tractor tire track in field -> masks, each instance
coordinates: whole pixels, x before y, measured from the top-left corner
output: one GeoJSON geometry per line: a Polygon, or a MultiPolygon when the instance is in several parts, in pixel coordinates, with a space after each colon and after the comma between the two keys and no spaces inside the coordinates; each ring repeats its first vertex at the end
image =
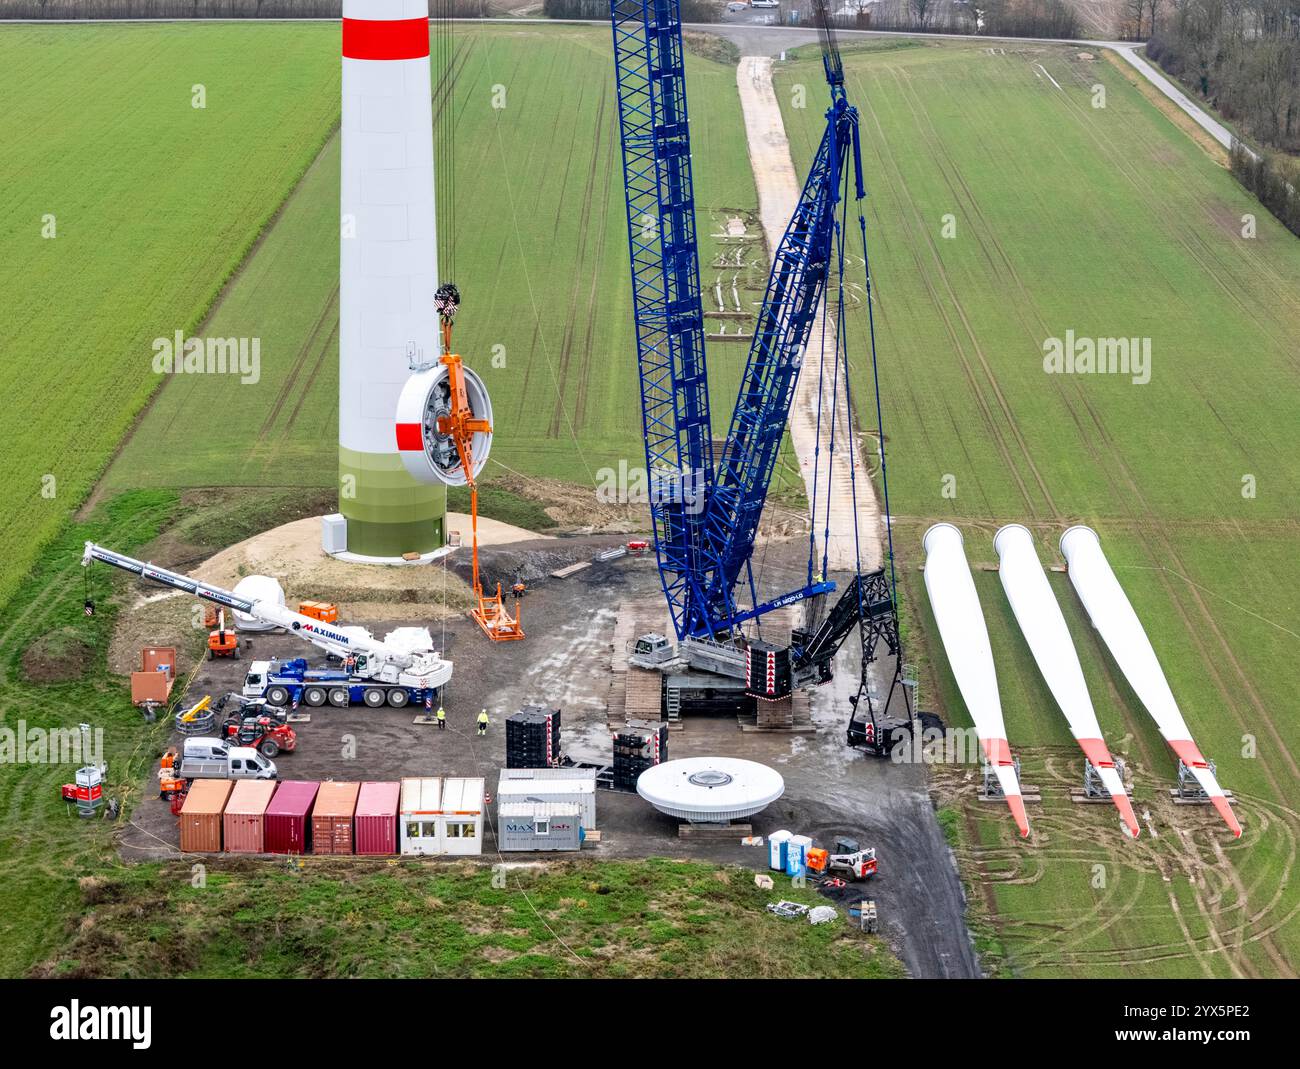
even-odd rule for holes
{"type": "MultiPolygon", "coordinates": [[[[1227,849],[1243,854],[1258,848],[1262,839],[1282,840],[1285,862],[1280,877],[1270,882],[1272,896],[1254,910],[1248,905],[1255,888],[1244,887],[1225,848],[1217,817],[1211,811],[1175,807],[1165,793],[1166,780],[1135,769],[1135,801],[1140,810],[1150,808],[1162,834],[1130,842],[1117,831],[1099,835],[1097,816],[1109,808],[1077,805],[1049,806],[1035,816],[1033,850],[1007,836],[997,845],[971,845],[961,848],[966,865],[980,872],[990,914],[1011,942],[1014,962],[1023,969],[1095,970],[1192,959],[1207,976],[1216,957],[1235,975],[1252,976],[1259,972],[1244,950],[1257,943],[1281,976],[1295,976],[1295,969],[1276,948],[1274,935],[1300,915],[1300,902],[1278,914],[1295,862],[1300,813],[1264,799],[1237,794],[1247,834],[1227,849]],[[1106,890],[1084,913],[1062,906],[1061,920],[1008,918],[997,911],[995,887],[1039,883],[1049,860],[1089,866],[1106,865],[1106,890]],[[1166,896],[1181,939],[1089,949],[1084,944],[1143,909],[1142,898],[1156,880],[1166,883],[1187,879],[1205,932],[1193,933],[1171,888],[1166,896]],[[1116,884],[1128,885],[1130,891],[1120,898],[1110,892],[1116,884]]],[[[1036,767],[1026,775],[1047,780],[1054,795],[1076,785],[1071,747],[1021,750],[1021,757],[1036,767]]],[[[978,844],[979,815],[990,811],[974,798],[974,785],[965,783],[955,791],[969,830],[968,843],[978,844]]],[[[960,767],[940,766],[935,776],[950,783],[963,773],[960,767]]]]}
{"type": "MultiPolygon", "coordinates": [[[[289,372],[284,378],[273,402],[259,429],[255,442],[258,447],[264,442],[275,425],[282,409],[297,386],[298,379],[309,356],[316,351],[318,340],[328,324],[330,329],[326,335],[327,339],[337,331],[338,321],[339,283],[335,282],[306,337],[298,349],[290,365],[289,372]]],[[[311,385],[309,380],[298,394],[300,404],[302,394],[311,385]]],[[[315,366],[319,367],[319,356],[315,366]]],[[[273,458],[268,458],[267,465],[273,458]]]]}
{"type": "MultiPolygon", "coordinates": [[[[561,342],[556,376],[558,384],[553,411],[547,430],[547,437],[559,439],[567,423],[565,409],[570,399],[568,388],[570,364],[573,358],[574,338],[579,318],[583,313],[582,301],[583,293],[576,280],[570,291],[569,309],[561,342]]],[[[606,133],[605,116],[607,97],[603,92],[598,99],[594,128],[595,137],[582,194],[575,241],[575,264],[587,265],[588,245],[599,162],[606,133]]],[[[593,317],[590,311],[599,283],[598,274],[593,270],[587,296],[586,315],[589,331],[593,317]]],[[[579,393],[585,394],[587,376],[582,374],[578,386],[579,393]]],[[[578,417],[575,410],[573,426],[578,426],[578,417]]],[[[603,232],[597,236],[598,244],[604,236],[603,232]]]]}
{"type": "MultiPolygon", "coordinates": [[[[994,373],[964,306],[944,267],[942,258],[931,231],[900,172],[899,182],[920,234],[924,236],[938,278],[961,324],[962,331],[983,373],[983,378],[1006,427],[1015,441],[1020,457],[1036,484],[1049,513],[1059,519],[1061,514],[1041,473],[1034,462],[1023,433],[994,373]]],[[[989,422],[997,434],[999,449],[1020,486],[1031,516],[1038,517],[1034,501],[1012,460],[1011,451],[992,418],[992,411],[963,347],[958,345],[958,355],[982,410],[988,413],[989,422]]],[[[927,274],[918,260],[918,270],[952,334],[951,322],[940,301],[936,299],[927,274]]],[[[896,68],[886,67],[901,91],[903,87],[896,68]]],[[[885,139],[877,117],[871,113],[883,144],[885,139]]]]}
{"type": "MultiPolygon", "coordinates": [[[[192,336],[206,336],[211,323],[223,307],[230,294],[241,279],[247,267],[259,253],[270,235],[279,224],[288,205],[293,201],[302,185],[329,152],[339,134],[339,126],[336,122],[325,136],[316,155],[305,168],[297,183],[284,197],[271,214],[240,262],[230,275],[212,302],[202,321],[192,332],[192,336]]],[[[103,499],[108,489],[108,477],[118,460],[148,416],[165,388],[177,389],[176,377],[167,377],[137,413],[131,425],[115,447],[104,465],[101,475],[80,507],[72,516],[73,522],[84,522],[103,499]]],[[[169,431],[172,425],[170,421],[163,429],[169,431]]],[[[185,410],[183,406],[178,406],[178,412],[185,410]]]]}
{"type": "MultiPolygon", "coordinates": [[[[966,310],[941,263],[938,248],[929,229],[923,227],[932,254],[939,269],[939,274],[953,302],[954,306],[971,341],[972,347],[1001,413],[1019,448],[1024,461],[1036,482],[1050,513],[1059,518],[1061,514],[1053,499],[1046,482],[1034,461],[1026,439],[1004,394],[997,378],[979,341],[977,333],[967,316],[966,310]]],[[[890,68],[901,97],[911,107],[907,90],[897,69],[890,68]]],[[[917,119],[918,128],[921,122],[917,119]]]]}
{"type": "MultiPolygon", "coordinates": [[[[1028,513],[1037,516],[1033,498],[1012,456],[990,406],[981,390],[961,337],[935,287],[917,246],[913,244],[911,252],[918,277],[924,286],[929,300],[939,315],[975,402],[979,409],[989,438],[1002,458],[1005,469],[1017,485],[1028,513]]],[[[889,175],[887,157],[877,157],[881,167],[877,171],[896,203],[910,209],[916,232],[924,235],[939,275],[943,275],[943,267],[930,240],[927,228],[918,206],[908,193],[898,191],[906,189],[906,181],[895,165],[895,180],[889,175]]],[[[875,123],[880,143],[886,143],[884,133],[875,114],[868,108],[867,112],[875,123]]],[[[961,438],[961,427],[953,425],[954,436],[961,438]]],[[[971,340],[967,329],[967,344],[971,340]]]]}
{"type": "MultiPolygon", "coordinates": [[[[1277,271],[1272,260],[1259,254],[1262,245],[1257,241],[1243,239],[1237,236],[1226,244],[1245,268],[1245,276],[1237,281],[1236,292],[1254,299],[1257,305],[1268,313],[1281,308],[1283,315],[1270,314],[1271,319],[1285,321],[1300,317],[1300,297],[1292,284],[1277,271]]],[[[1207,230],[1225,229],[1225,221],[1215,212],[1227,206],[1204,195],[1194,184],[1182,183],[1182,189],[1203,211],[1207,230]]],[[[1152,166],[1158,167],[1177,180],[1180,165],[1168,158],[1153,152],[1150,159],[1152,166]]],[[[1120,111],[1119,122],[1140,141],[1142,132],[1137,126],[1137,112],[1120,111]]],[[[1071,64],[1071,76],[1078,85],[1091,93],[1091,87],[1077,66],[1071,64]]],[[[1196,230],[1206,254],[1213,256],[1219,249],[1211,248],[1196,230]]],[[[1283,350],[1289,358],[1292,347],[1288,344],[1283,350]]],[[[1240,221],[1235,219],[1232,225],[1237,226],[1240,221]]]]}
{"type": "MultiPolygon", "coordinates": [[[[1147,206],[1153,218],[1161,219],[1165,230],[1232,304],[1263,334],[1272,338],[1283,353],[1292,354],[1294,347],[1290,338],[1277,335],[1241,295],[1251,292],[1253,284],[1225,277],[1216,266],[1216,252],[1206,244],[1202,234],[1186,226],[1186,217],[1152,192],[1151,183],[1143,181],[1141,173],[1116,146],[1109,132],[1103,133],[1096,127],[1099,121],[1096,113],[1105,109],[1085,108],[1066,93],[1057,94],[1067,111],[1073,112],[1080,129],[1095,146],[1098,156],[1105,159],[1116,173],[1123,176],[1138,199],[1147,206]]],[[[1140,134],[1131,119],[1126,119],[1122,114],[1118,122],[1135,134],[1140,134]]],[[[1289,360],[1294,370],[1300,371],[1300,356],[1291,355],[1289,360]]],[[[1160,161],[1152,160],[1152,165],[1160,165],[1160,161]]]]}

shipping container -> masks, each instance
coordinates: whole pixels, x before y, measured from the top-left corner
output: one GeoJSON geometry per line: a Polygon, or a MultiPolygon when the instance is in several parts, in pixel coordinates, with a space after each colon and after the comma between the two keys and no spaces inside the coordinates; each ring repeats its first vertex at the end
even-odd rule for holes
{"type": "Polygon", "coordinates": [[[327,781],[321,783],[312,814],[312,852],[316,854],[353,854],[353,820],[360,788],[360,782],[345,782],[327,781]]]}
{"type": "Polygon", "coordinates": [[[498,804],[498,824],[499,846],[502,851],[551,851],[580,849],[583,835],[579,806],[571,803],[525,803],[498,804]]]}
{"type": "Polygon", "coordinates": [[[362,782],[358,796],[354,821],[354,838],[355,852],[359,855],[390,855],[398,853],[397,824],[401,787],[398,781],[362,782]]]}
{"type": "Polygon", "coordinates": [[[581,826],[586,830],[594,830],[596,826],[596,786],[594,769],[564,769],[543,768],[539,769],[502,769],[498,782],[497,799],[499,805],[510,804],[560,803],[578,805],[581,826]]]}
{"type": "Polygon", "coordinates": [[[243,780],[236,782],[225,807],[223,818],[224,848],[225,852],[264,853],[264,817],[265,811],[273,796],[277,785],[274,780],[243,780]]]}
{"type": "Polygon", "coordinates": [[[184,852],[220,852],[222,839],[222,813],[233,786],[230,780],[196,780],[190,788],[179,816],[180,838],[180,849],[184,852]]]}
{"type": "Polygon", "coordinates": [[[316,781],[280,781],[274,796],[266,809],[264,817],[264,845],[267,853],[302,854],[308,851],[311,826],[310,817],[319,786],[316,781]]]}

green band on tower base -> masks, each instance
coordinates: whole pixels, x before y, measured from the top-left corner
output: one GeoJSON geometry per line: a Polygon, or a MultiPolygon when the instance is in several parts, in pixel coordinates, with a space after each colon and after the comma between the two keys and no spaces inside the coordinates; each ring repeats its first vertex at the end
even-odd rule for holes
{"type": "Polygon", "coordinates": [[[373,557],[399,557],[406,553],[429,553],[445,545],[444,487],[423,485],[411,478],[398,455],[363,453],[339,447],[339,511],[347,520],[347,548],[349,552],[373,557]]]}

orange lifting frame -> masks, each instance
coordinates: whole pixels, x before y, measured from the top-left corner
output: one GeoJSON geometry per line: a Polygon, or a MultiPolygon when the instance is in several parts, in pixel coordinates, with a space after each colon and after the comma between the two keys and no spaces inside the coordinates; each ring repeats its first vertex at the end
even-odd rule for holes
{"type": "MultiPolygon", "coordinates": [[[[477,492],[472,453],[472,435],[478,432],[491,433],[492,427],[486,420],[474,418],[468,402],[460,355],[449,354],[441,357],[441,362],[448,368],[451,414],[438,419],[438,433],[450,436],[455,443],[471,496],[472,548],[472,583],[477,605],[470,613],[493,642],[524,639],[518,603],[513,616],[506,610],[502,597],[501,584],[497,581],[495,595],[484,596],[479,571],[477,531],[477,492]]],[[[444,327],[445,348],[450,349],[450,329],[448,323],[444,327]]]]}

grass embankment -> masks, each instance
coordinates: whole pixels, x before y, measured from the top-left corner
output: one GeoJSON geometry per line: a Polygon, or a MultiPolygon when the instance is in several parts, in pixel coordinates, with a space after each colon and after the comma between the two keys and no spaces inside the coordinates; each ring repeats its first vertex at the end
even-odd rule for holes
{"type": "MultiPolygon", "coordinates": [[[[84,915],[69,943],[45,971],[52,975],[154,977],[172,975],[208,977],[632,978],[803,977],[881,978],[901,975],[899,966],[884,945],[851,929],[844,916],[827,926],[776,918],[763,909],[773,894],[756,889],[750,871],[682,861],[558,861],[544,866],[498,872],[487,865],[365,862],[331,863],[308,858],[301,862],[212,861],[198,883],[190,864],[138,866],[83,883],[84,915]]],[[[781,895],[813,904],[818,895],[783,886],[781,895]]]]}

